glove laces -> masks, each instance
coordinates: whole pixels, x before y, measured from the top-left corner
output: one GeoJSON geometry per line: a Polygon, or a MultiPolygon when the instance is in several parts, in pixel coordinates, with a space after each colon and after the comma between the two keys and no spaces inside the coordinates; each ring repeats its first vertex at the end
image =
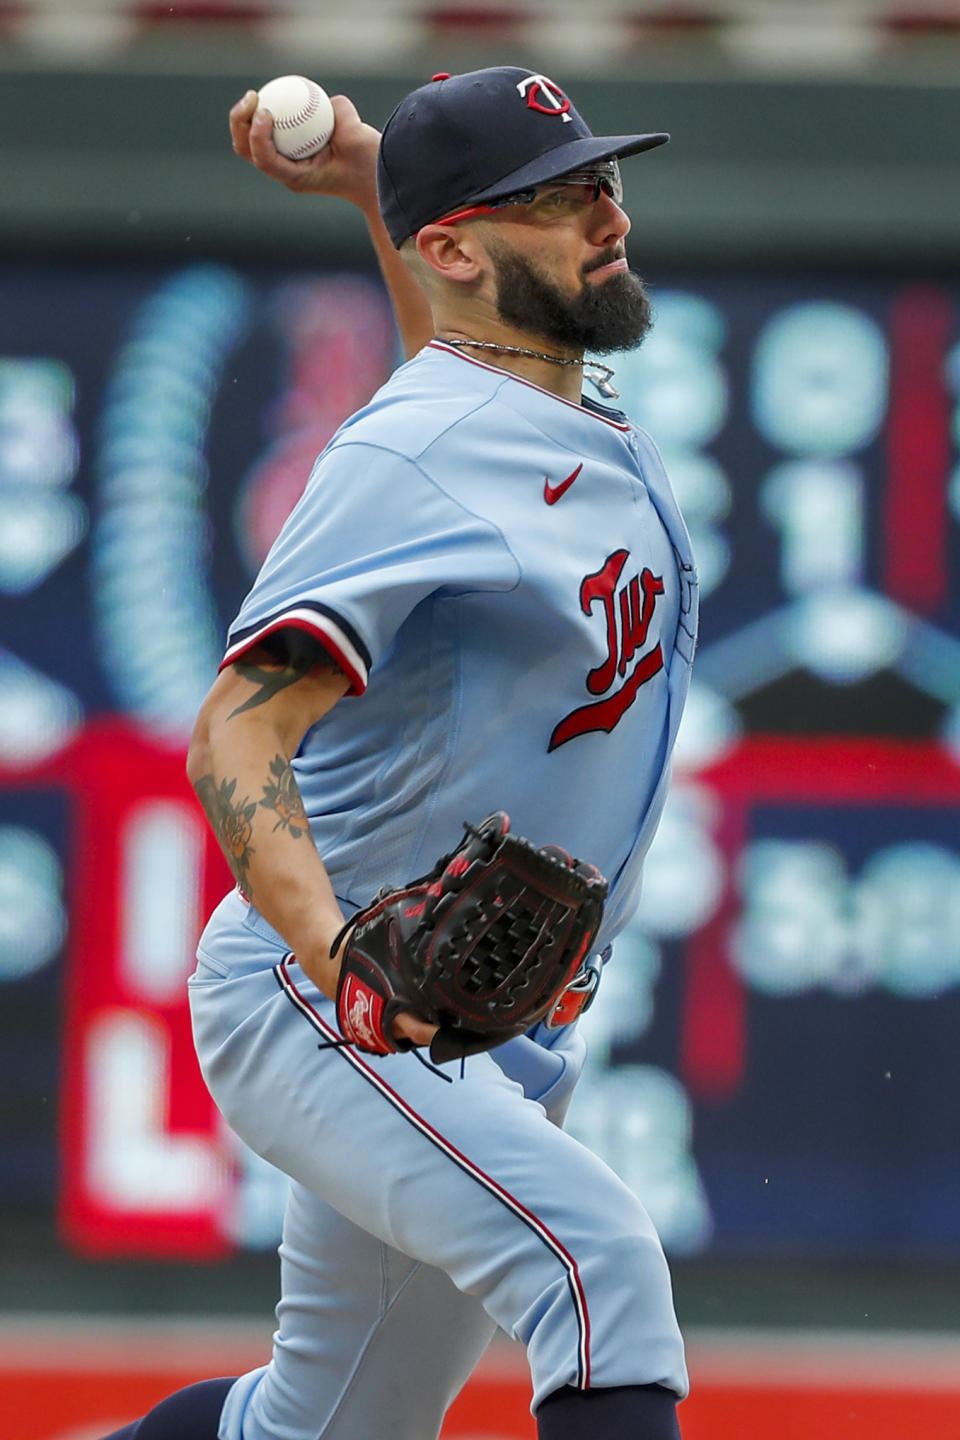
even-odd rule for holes
{"type": "MultiPolygon", "coordinates": [[[[411,1053],[415,1059],[432,1073],[448,1083],[453,1083],[453,1077],[447,1074],[424,1057],[420,1052],[420,1048],[411,1045],[405,1050],[400,1050],[395,1053],[411,1053]]],[[[343,1036],[338,1038],[317,1042],[317,1049],[321,1051],[343,1049],[349,1047],[353,1042],[343,1036]]],[[[463,1079],[465,1074],[465,1057],[461,1057],[461,1063],[460,1078],[463,1079]]]]}

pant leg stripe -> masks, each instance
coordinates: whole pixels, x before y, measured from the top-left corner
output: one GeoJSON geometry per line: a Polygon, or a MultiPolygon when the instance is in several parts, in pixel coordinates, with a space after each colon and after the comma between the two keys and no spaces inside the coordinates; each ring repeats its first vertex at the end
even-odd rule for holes
{"type": "MultiPolygon", "coordinates": [[[[382,1094],[385,1099],[420,1133],[533,1231],[560,1263],[565,1273],[578,1328],[578,1363],[577,1388],[587,1390],[590,1385],[590,1328],[588,1307],[577,1262],[545,1224],[499,1183],[483,1171],[422,1117],[395,1091],[387,1084],[353,1047],[343,1047],[336,1052],[382,1094]]],[[[299,992],[287,968],[295,957],[291,954],[273,970],[281,991],[318,1033],[328,1040],[339,1040],[340,1036],[299,992]]]]}

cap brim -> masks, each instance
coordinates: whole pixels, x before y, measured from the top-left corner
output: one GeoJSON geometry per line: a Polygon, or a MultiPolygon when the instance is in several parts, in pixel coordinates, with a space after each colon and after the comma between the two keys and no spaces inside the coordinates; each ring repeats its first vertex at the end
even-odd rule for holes
{"type": "Polygon", "coordinates": [[[668,142],[670,137],[669,133],[655,133],[644,135],[620,136],[591,136],[573,140],[548,151],[484,189],[469,196],[469,203],[500,199],[510,194],[555,178],[568,172],[601,160],[625,157],[655,148],[668,142]]]}

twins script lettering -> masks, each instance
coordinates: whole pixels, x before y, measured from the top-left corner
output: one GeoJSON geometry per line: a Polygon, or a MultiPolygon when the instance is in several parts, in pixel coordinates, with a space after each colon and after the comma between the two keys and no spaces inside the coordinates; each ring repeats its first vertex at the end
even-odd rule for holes
{"type": "Polygon", "coordinates": [[[663,668],[663,655],[659,642],[635,659],[646,643],[658,596],[664,593],[663,580],[646,568],[621,585],[620,580],[629,556],[628,551],[622,549],[611,553],[599,571],[585,577],[580,586],[580,605],[584,614],[590,615],[595,605],[599,604],[606,629],[607,656],[601,664],[588,672],[585,686],[591,695],[604,697],[574,709],[554,728],[548,748],[550,752],[579,735],[598,730],[610,732],[633,703],[640,688],[663,668]]]}

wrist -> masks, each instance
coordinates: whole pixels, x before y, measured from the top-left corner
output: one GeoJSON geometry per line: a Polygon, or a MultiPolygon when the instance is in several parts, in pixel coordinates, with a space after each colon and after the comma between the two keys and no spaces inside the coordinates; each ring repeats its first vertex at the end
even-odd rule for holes
{"type": "Polygon", "coordinates": [[[379,205],[379,200],[376,188],[370,193],[358,198],[357,203],[371,231],[383,226],[382,218],[379,205]]]}
{"type": "Polygon", "coordinates": [[[333,938],[332,934],[329,943],[316,945],[303,953],[297,952],[297,960],[304,972],[323,994],[331,1000],[336,1000],[342,960],[340,951],[335,958],[331,957],[329,945],[333,938]]]}
{"type": "Polygon", "coordinates": [[[299,924],[287,924],[285,937],[302,970],[327,998],[335,1001],[342,962],[342,949],[338,949],[335,957],[331,956],[331,950],[345,923],[339,906],[330,896],[327,902],[314,903],[310,916],[302,916],[299,924]]]}

